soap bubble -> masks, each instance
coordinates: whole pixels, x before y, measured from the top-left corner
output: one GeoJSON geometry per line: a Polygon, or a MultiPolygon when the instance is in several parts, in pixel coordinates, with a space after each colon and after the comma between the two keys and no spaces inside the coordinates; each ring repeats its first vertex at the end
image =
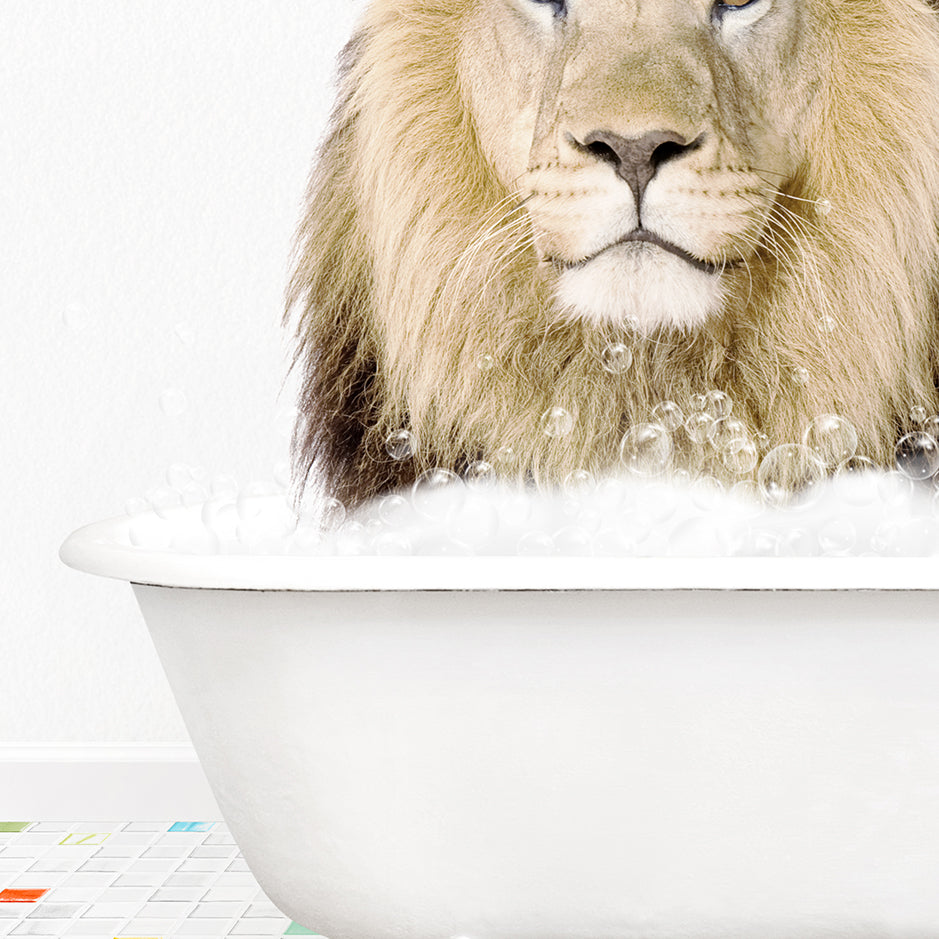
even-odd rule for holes
{"type": "Polygon", "coordinates": [[[726,469],[734,475],[746,475],[755,469],[759,461],[759,451],[754,442],[747,438],[736,438],[728,443],[721,451],[721,460],[726,469]]]}
{"type": "Polygon", "coordinates": [[[685,420],[684,427],[687,436],[695,443],[702,444],[706,442],[709,433],[714,422],[710,416],[702,412],[694,412],[685,420]]]}
{"type": "Polygon", "coordinates": [[[438,518],[454,505],[458,504],[459,496],[465,489],[463,481],[453,472],[443,468],[435,467],[423,472],[413,484],[411,490],[412,505],[419,513],[428,518],[438,518]],[[447,489],[452,495],[446,504],[440,498],[440,493],[447,489]]]}
{"type": "Polygon", "coordinates": [[[304,523],[298,525],[292,537],[290,547],[292,552],[307,555],[319,555],[327,553],[329,546],[323,530],[317,525],[304,523]]]}
{"type": "Polygon", "coordinates": [[[175,388],[167,388],[159,397],[159,405],[161,409],[167,416],[174,417],[179,416],[186,411],[188,404],[187,398],[184,392],[175,388]]]}
{"type": "Polygon", "coordinates": [[[692,414],[699,413],[706,413],[708,405],[708,400],[706,394],[693,394],[689,400],[689,409],[692,414]]]}
{"type": "Polygon", "coordinates": [[[742,421],[734,418],[726,417],[714,419],[707,430],[707,440],[718,452],[722,452],[732,444],[748,438],[748,429],[742,421]]]}
{"type": "Polygon", "coordinates": [[[378,518],[390,527],[400,526],[408,520],[411,514],[410,502],[402,495],[395,493],[382,498],[378,506],[378,518]]]}
{"type": "Polygon", "coordinates": [[[566,410],[560,407],[551,407],[541,415],[542,428],[545,435],[552,438],[560,438],[566,436],[572,431],[574,424],[574,417],[566,410]]]}
{"type": "Polygon", "coordinates": [[[173,532],[173,526],[154,513],[147,512],[132,519],[128,531],[129,540],[133,546],[149,550],[165,550],[169,548],[172,540],[173,532]]]}
{"type": "Polygon", "coordinates": [[[194,482],[190,482],[184,486],[179,490],[182,504],[186,506],[200,505],[207,498],[207,493],[204,487],[194,482]]]}
{"type": "Polygon", "coordinates": [[[719,502],[724,493],[724,488],[720,481],[713,476],[701,475],[691,484],[691,495],[692,503],[701,510],[709,511],[719,502]]]}
{"type": "Polygon", "coordinates": [[[782,506],[791,503],[794,496],[799,496],[798,501],[804,504],[824,475],[824,468],[809,448],[799,444],[784,444],[774,448],[762,459],[757,478],[758,484],[766,502],[773,506],[782,506]]]}
{"type": "Polygon", "coordinates": [[[708,392],[705,396],[704,412],[716,421],[721,419],[728,418],[732,411],[733,405],[732,398],[722,391],[714,389],[708,392]]]}
{"type": "Polygon", "coordinates": [[[626,557],[635,555],[638,549],[638,545],[635,539],[629,535],[616,529],[604,528],[599,531],[594,538],[595,554],[603,556],[626,557]]]}
{"type": "Polygon", "coordinates": [[[908,478],[914,480],[923,480],[933,477],[939,470],[939,442],[929,434],[922,432],[913,432],[902,437],[896,447],[895,453],[896,467],[898,471],[908,478]]]}
{"type": "Polygon", "coordinates": [[[826,334],[833,334],[837,328],[837,321],[831,316],[827,314],[824,314],[820,316],[818,321],[820,330],[826,334]]]}
{"type": "Polygon", "coordinates": [[[678,507],[679,499],[678,493],[673,485],[662,482],[651,482],[643,492],[643,497],[636,505],[636,518],[640,525],[658,524],[673,516],[678,507]]]}
{"type": "Polygon", "coordinates": [[[912,424],[917,425],[923,424],[927,420],[928,414],[926,408],[921,405],[916,405],[911,408],[909,414],[909,419],[912,424]]]}
{"type": "Polygon", "coordinates": [[[379,556],[408,556],[414,553],[413,545],[408,537],[401,532],[395,531],[386,531],[376,536],[372,542],[374,553],[379,556]]]}
{"type": "Polygon", "coordinates": [[[867,505],[873,503],[878,496],[878,486],[879,480],[875,463],[866,457],[855,455],[841,463],[837,469],[836,476],[839,482],[839,492],[842,502],[853,505],[867,505]]]}
{"type": "Polygon", "coordinates": [[[212,496],[222,497],[232,499],[236,498],[238,493],[239,487],[236,479],[230,475],[224,474],[220,474],[213,477],[210,484],[210,492],[212,496]]]}
{"type": "Polygon", "coordinates": [[[811,374],[808,369],[803,366],[794,366],[791,371],[792,378],[796,385],[805,386],[810,382],[811,374]]]}
{"type": "Polygon", "coordinates": [[[776,546],[777,556],[788,557],[807,557],[816,556],[819,552],[816,535],[808,529],[794,527],[781,534],[776,546]]]}
{"type": "Polygon", "coordinates": [[[631,366],[633,359],[633,354],[630,348],[624,344],[620,343],[612,343],[605,348],[601,355],[601,363],[603,368],[608,372],[615,374],[621,374],[627,371],[631,366]]]}
{"type": "Polygon", "coordinates": [[[469,464],[463,473],[463,477],[467,484],[473,486],[484,486],[495,482],[496,478],[496,474],[495,467],[487,461],[483,460],[478,460],[469,464]]]}
{"type": "Polygon", "coordinates": [[[939,548],[939,524],[935,519],[926,517],[901,520],[890,519],[878,527],[871,539],[871,547],[876,553],[887,556],[934,556],[939,548]]]}
{"type": "Polygon", "coordinates": [[[623,317],[621,324],[624,330],[634,334],[639,334],[641,331],[641,323],[640,318],[632,314],[623,317]]]}
{"type": "Polygon", "coordinates": [[[939,439],[939,415],[931,415],[924,420],[920,428],[922,432],[927,433],[935,438],[939,439]]]}
{"type": "Polygon", "coordinates": [[[834,414],[823,414],[816,417],[808,424],[803,435],[803,442],[823,465],[830,468],[840,465],[855,455],[858,443],[858,435],[852,423],[844,418],[834,414]]]}
{"type": "Polygon", "coordinates": [[[125,513],[129,516],[133,517],[151,511],[151,506],[146,499],[136,497],[128,499],[125,503],[125,513]]]}
{"type": "Polygon", "coordinates": [[[273,494],[272,486],[262,482],[252,482],[239,493],[235,502],[238,515],[242,521],[249,521],[259,518],[264,511],[267,497],[273,494]]]}
{"type": "Polygon", "coordinates": [[[572,472],[565,477],[563,484],[563,489],[566,494],[570,496],[578,496],[592,491],[596,485],[596,480],[592,473],[584,469],[579,469],[572,472]]]}
{"type": "Polygon", "coordinates": [[[518,461],[517,455],[513,448],[509,446],[501,446],[494,451],[491,458],[491,462],[496,470],[504,473],[508,473],[516,468],[518,461]]]}
{"type": "Polygon", "coordinates": [[[912,496],[914,481],[909,477],[897,471],[891,471],[878,477],[877,487],[879,497],[888,507],[899,507],[907,504],[912,496]]]}
{"type": "Polygon", "coordinates": [[[518,539],[516,550],[519,556],[550,556],[556,553],[553,539],[545,532],[527,532],[518,539]]]}
{"type": "Polygon", "coordinates": [[[850,520],[843,518],[834,518],[825,523],[820,529],[818,534],[819,544],[823,553],[831,555],[840,555],[847,554],[854,545],[857,537],[856,527],[850,520]]]}
{"type": "Polygon", "coordinates": [[[334,529],[338,528],[343,525],[347,517],[347,510],[345,505],[338,499],[330,497],[324,500],[322,504],[321,514],[322,524],[325,528],[334,529]]]}
{"type": "Polygon", "coordinates": [[[738,547],[739,535],[726,520],[714,514],[683,519],[671,532],[668,541],[668,554],[672,556],[689,557],[726,557],[732,555],[738,547]]]}
{"type": "Polygon", "coordinates": [[[762,511],[760,492],[757,483],[749,478],[735,483],[730,490],[731,495],[737,500],[737,513],[747,516],[755,516],[762,511]]]}
{"type": "Polygon", "coordinates": [[[498,508],[490,498],[479,492],[470,492],[464,501],[452,508],[447,517],[447,534],[453,541],[472,547],[482,545],[492,541],[497,535],[500,523],[498,508]]]}
{"type": "Polygon", "coordinates": [[[660,425],[670,432],[674,432],[684,424],[685,416],[680,406],[675,401],[667,400],[656,404],[652,411],[652,422],[660,425]]]}
{"type": "Polygon", "coordinates": [[[180,500],[179,493],[167,486],[158,486],[149,490],[146,495],[147,500],[153,509],[160,518],[166,518],[170,510],[180,505],[180,500]]]}
{"type": "Polygon", "coordinates": [[[402,429],[388,435],[385,441],[385,449],[389,456],[396,461],[402,461],[408,459],[412,456],[414,443],[414,438],[410,431],[402,429]]]}
{"type": "Polygon", "coordinates": [[[495,360],[493,356],[489,354],[480,354],[476,360],[476,365],[479,371],[484,372],[489,372],[495,367],[495,360]]]}
{"type": "Polygon", "coordinates": [[[630,428],[623,437],[620,446],[620,460],[628,471],[639,476],[654,476],[665,470],[670,465],[673,448],[671,438],[667,431],[660,425],[648,423],[640,423],[630,428]]]}
{"type": "Polygon", "coordinates": [[[574,525],[562,528],[554,533],[553,540],[557,553],[564,555],[579,556],[585,556],[594,555],[592,534],[581,526],[574,525]]]}
{"type": "Polygon", "coordinates": [[[345,522],[337,532],[332,542],[335,554],[342,556],[359,556],[364,553],[365,539],[365,526],[359,521],[353,519],[345,522]]]}
{"type": "Polygon", "coordinates": [[[816,201],[815,206],[817,213],[822,217],[829,215],[832,209],[832,203],[827,198],[823,198],[816,201]]]}

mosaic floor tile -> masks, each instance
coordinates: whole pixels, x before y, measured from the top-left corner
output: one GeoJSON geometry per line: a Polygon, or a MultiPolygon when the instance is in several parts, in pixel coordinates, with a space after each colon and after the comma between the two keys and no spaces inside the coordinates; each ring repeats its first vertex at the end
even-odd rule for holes
{"type": "Polygon", "coordinates": [[[253,877],[225,825],[218,822],[119,822],[31,823],[0,823],[0,937],[33,936],[78,939],[223,939],[228,936],[246,939],[316,934],[292,922],[274,906],[253,877]]]}

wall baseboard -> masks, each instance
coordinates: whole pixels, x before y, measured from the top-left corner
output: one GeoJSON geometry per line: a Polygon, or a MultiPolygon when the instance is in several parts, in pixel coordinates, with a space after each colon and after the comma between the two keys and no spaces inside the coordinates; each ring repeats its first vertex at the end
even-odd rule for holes
{"type": "Polygon", "coordinates": [[[40,821],[219,820],[222,816],[194,751],[190,745],[141,744],[0,744],[0,820],[40,821]]]}

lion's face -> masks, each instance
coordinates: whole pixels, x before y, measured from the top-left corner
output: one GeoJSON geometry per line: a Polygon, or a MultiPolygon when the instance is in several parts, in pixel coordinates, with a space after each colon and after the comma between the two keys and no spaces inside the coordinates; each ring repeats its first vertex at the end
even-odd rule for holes
{"type": "Polygon", "coordinates": [[[484,0],[476,5],[462,40],[461,79],[482,148],[505,187],[523,200],[533,229],[533,245],[563,312],[597,323],[631,321],[645,333],[663,325],[689,330],[719,312],[734,282],[748,278],[748,262],[759,248],[774,201],[799,167],[800,123],[819,73],[803,6],[778,0],[753,0],[738,7],[704,0],[484,0]],[[495,71],[505,93],[491,94],[495,71]]]}
{"type": "Polygon", "coordinates": [[[760,458],[783,443],[799,442],[815,416],[838,413],[854,424],[860,453],[888,467],[914,407],[939,412],[939,21],[922,0],[717,0],[373,0],[346,53],[334,119],[311,181],[288,301],[299,310],[297,335],[304,380],[294,454],[300,480],[316,466],[331,494],[351,503],[408,484],[432,466],[460,472],[477,460],[489,461],[505,477],[558,485],[573,471],[622,472],[621,444],[636,427],[658,419],[662,402],[677,402],[692,418],[670,428],[674,467],[716,475],[729,483],[755,472],[699,433],[695,403],[715,388],[733,399],[733,430],[760,458]],[[386,444],[408,432],[408,457],[390,455],[386,444]],[[557,408],[567,415],[562,432],[544,422],[557,408]]]}

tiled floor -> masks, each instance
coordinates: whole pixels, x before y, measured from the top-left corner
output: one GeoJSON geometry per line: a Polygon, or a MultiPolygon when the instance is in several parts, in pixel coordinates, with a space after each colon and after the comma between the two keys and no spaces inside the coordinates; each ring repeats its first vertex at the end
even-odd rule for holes
{"type": "Polygon", "coordinates": [[[248,939],[314,934],[286,918],[261,891],[223,822],[142,822],[96,823],[0,822],[0,936],[76,937],[84,939],[162,939],[179,936],[188,939],[218,939],[230,936],[248,939]]]}

